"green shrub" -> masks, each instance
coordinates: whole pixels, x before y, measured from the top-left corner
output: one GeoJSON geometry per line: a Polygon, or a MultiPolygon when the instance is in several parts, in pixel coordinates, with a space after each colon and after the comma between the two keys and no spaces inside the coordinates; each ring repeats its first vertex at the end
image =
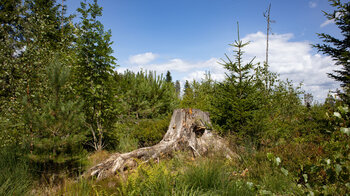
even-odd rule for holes
{"type": "Polygon", "coordinates": [[[140,147],[151,146],[156,144],[162,139],[166,132],[168,128],[170,121],[171,116],[167,116],[167,117],[160,119],[145,119],[138,121],[132,133],[133,136],[139,141],[139,145],[140,147]]]}
{"type": "Polygon", "coordinates": [[[124,134],[119,140],[118,146],[117,149],[120,152],[129,152],[134,150],[138,148],[139,141],[134,137],[130,135],[124,134]]]}
{"type": "Polygon", "coordinates": [[[174,183],[175,175],[170,171],[165,162],[162,162],[158,164],[142,164],[131,174],[126,181],[122,183],[120,188],[118,190],[121,195],[171,195],[174,183]]]}
{"type": "Polygon", "coordinates": [[[115,127],[113,131],[109,132],[107,136],[109,139],[109,143],[113,145],[108,148],[117,150],[121,152],[125,152],[133,150],[140,147],[151,146],[157,144],[162,139],[168,128],[170,121],[171,115],[165,117],[157,119],[147,119],[131,120],[124,122],[116,123],[114,127],[115,127]]]}

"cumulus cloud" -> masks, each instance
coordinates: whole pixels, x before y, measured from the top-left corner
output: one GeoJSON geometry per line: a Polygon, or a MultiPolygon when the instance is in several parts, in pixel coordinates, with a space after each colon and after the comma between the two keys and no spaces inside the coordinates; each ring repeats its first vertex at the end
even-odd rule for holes
{"type": "MultiPolygon", "coordinates": [[[[314,96],[316,100],[323,101],[330,89],[334,89],[340,85],[333,80],[327,77],[327,73],[331,73],[334,68],[335,68],[334,63],[330,57],[317,54],[313,54],[311,46],[309,42],[292,42],[293,34],[279,34],[271,36],[269,43],[269,62],[271,71],[278,73],[282,79],[289,79],[296,83],[303,82],[303,89],[307,92],[311,92],[314,96]]],[[[260,31],[256,33],[247,35],[243,40],[252,42],[245,48],[246,53],[246,57],[250,58],[255,57],[257,62],[263,62],[265,59],[266,35],[260,31]]]]}
{"type": "Polygon", "coordinates": [[[129,63],[134,64],[146,64],[156,59],[157,55],[152,53],[153,52],[146,52],[148,53],[144,53],[135,55],[129,57],[129,63]]]}
{"type": "MultiPolygon", "coordinates": [[[[330,89],[334,90],[340,85],[329,78],[326,73],[331,73],[334,68],[334,63],[330,57],[323,56],[319,54],[313,54],[312,48],[309,42],[291,41],[293,34],[276,34],[270,36],[269,46],[269,62],[271,71],[278,73],[281,79],[286,80],[287,78],[296,84],[303,83],[304,90],[313,94],[315,100],[323,101],[330,89]]],[[[134,71],[145,70],[152,70],[164,74],[168,69],[172,73],[174,80],[181,80],[182,85],[185,80],[195,80],[199,81],[204,78],[205,73],[209,71],[212,79],[220,81],[225,78],[225,70],[219,62],[221,62],[220,58],[213,57],[206,60],[193,62],[177,58],[170,59],[165,62],[156,64],[151,63],[140,65],[132,65],[125,68],[119,66],[118,71],[123,71],[127,69],[134,71]]],[[[266,34],[260,32],[246,35],[242,40],[251,42],[244,49],[244,61],[248,62],[255,57],[254,63],[265,61],[266,34]]],[[[227,54],[233,59],[232,51],[227,54]]]]}
{"type": "Polygon", "coordinates": [[[309,1],[309,7],[311,8],[315,8],[317,5],[317,3],[312,1],[309,1]]]}

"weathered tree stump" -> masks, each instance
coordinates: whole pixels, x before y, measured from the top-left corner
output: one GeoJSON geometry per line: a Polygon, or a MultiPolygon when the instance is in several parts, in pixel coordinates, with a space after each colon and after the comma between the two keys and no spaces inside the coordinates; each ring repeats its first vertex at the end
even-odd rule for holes
{"type": "Polygon", "coordinates": [[[169,127],[166,134],[160,142],[154,146],[141,148],[130,152],[121,154],[119,153],[115,153],[103,162],[89,169],[85,175],[90,176],[96,176],[99,180],[116,174],[116,172],[121,172],[134,167],[138,164],[135,160],[148,161],[152,159],[157,159],[165,155],[170,155],[175,151],[183,151],[188,150],[192,151],[194,156],[202,156],[210,152],[224,153],[225,157],[230,159],[236,157],[237,155],[229,149],[224,139],[214,133],[210,130],[211,124],[209,114],[197,109],[176,109],[173,113],[169,127]]]}

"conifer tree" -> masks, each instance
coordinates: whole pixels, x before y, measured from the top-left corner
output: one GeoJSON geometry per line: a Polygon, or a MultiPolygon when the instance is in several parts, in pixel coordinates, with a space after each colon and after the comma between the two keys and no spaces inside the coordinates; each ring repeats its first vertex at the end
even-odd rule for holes
{"type": "Polygon", "coordinates": [[[138,119],[153,118],[161,117],[168,114],[174,110],[177,104],[177,99],[174,87],[172,83],[168,83],[165,78],[161,76],[157,76],[155,72],[149,72],[147,73],[142,71],[135,73],[127,71],[123,74],[115,74],[115,78],[117,85],[116,93],[114,93],[118,95],[118,102],[120,107],[121,119],[130,118],[138,119]]]}
{"type": "Polygon", "coordinates": [[[341,69],[335,70],[334,73],[329,73],[328,75],[335,80],[340,82],[344,92],[340,94],[342,99],[346,104],[350,104],[350,2],[343,3],[339,0],[330,0],[331,4],[335,9],[334,11],[329,13],[325,12],[324,13],[328,20],[332,20],[338,27],[342,36],[341,38],[337,38],[333,36],[328,34],[322,33],[317,34],[320,39],[325,43],[313,45],[319,51],[327,55],[331,56],[337,66],[341,66],[341,69]]]}
{"type": "Polygon", "coordinates": [[[32,145],[29,157],[35,163],[39,170],[44,172],[55,173],[59,172],[63,169],[70,169],[78,167],[80,163],[80,160],[84,155],[82,148],[82,144],[85,139],[85,132],[83,128],[84,122],[84,114],[82,110],[82,102],[74,98],[74,100],[69,96],[71,88],[67,85],[70,78],[70,71],[68,67],[62,63],[56,58],[46,69],[46,81],[48,85],[48,89],[42,97],[40,103],[41,111],[39,112],[34,108],[32,104],[28,104],[28,97],[25,96],[23,103],[25,109],[23,115],[24,122],[27,124],[32,124],[33,138],[29,138],[31,145],[32,145]]]}
{"type": "Polygon", "coordinates": [[[168,70],[166,74],[166,76],[165,81],[169,83],[173,82],[172,81],[172,77],[170,71],[168,70]]]}
{"type": "Polygon", "coordinates": [[[193,90],[188,80],[185,81],[184,90],[183,90],[184,92],[183,97],[181,103],[181,107],[185,108],[188,107],[193,107],[193,103],[194,97],[193,90]]]}
{"type": "Polygon", "coordinates": [[[228,72],[226,75],[226,79],[221,83],[216,84],[214,92],[215,96],[213,96],[212,105],[210,109],[211,111],[213,121],[221,126],[225,130],[230,132],[243,130],[243,134],[247,134],[247,136],[255,137],[257,133],[251,132],[245,128],[254,117],[254,112],[260,107],[259,100],[258,89],[254,81],[253,68],[254,70],[253,58],[248,64],[243,64],[242,59],[243,52],[242,48],[246,46],[250,42],[244,43],[240,38],[238,29],[238,39],[233,44],[229,44],[237,50],[234,50],[235,54],[235,61],[231,60],[225,53],[227,60],[223,60],[223,65],[228,72]]]}

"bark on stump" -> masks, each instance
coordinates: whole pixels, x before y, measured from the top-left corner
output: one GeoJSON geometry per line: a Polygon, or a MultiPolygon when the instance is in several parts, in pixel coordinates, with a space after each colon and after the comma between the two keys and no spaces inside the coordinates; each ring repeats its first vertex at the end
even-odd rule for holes
{"type": "Polygon", "coordinates": [[[161,141],[154,146],[141,148],[130,152],[121,154],[119,153],[115,153],[103,162],[91,168],[85,173],[88,177],[95,176],[100,179],[115,175],[118,172],[122,172],[137,165],[136,160],[148,161],[153,159],[157,159],[165,155],[170,155],[175,151],[183,151],[188,150],[192,151],[194,156],[201,156],[206,154],[209,152],[224,153],[225,157],[230,159],[238,156],[229,149],[224,139],[210,131],[211,124],[209,114],[197,109],[176,109],[173,113],[167,132],[161,141]]]}

